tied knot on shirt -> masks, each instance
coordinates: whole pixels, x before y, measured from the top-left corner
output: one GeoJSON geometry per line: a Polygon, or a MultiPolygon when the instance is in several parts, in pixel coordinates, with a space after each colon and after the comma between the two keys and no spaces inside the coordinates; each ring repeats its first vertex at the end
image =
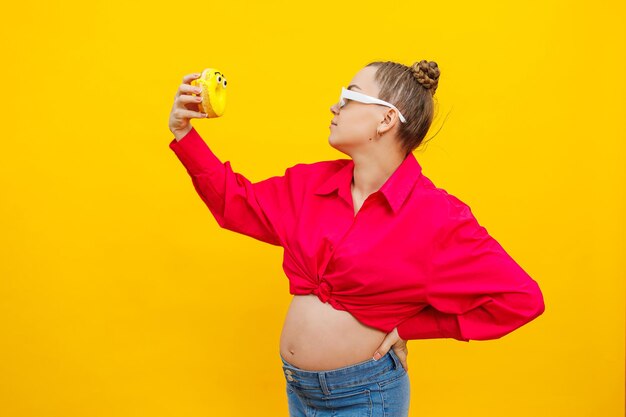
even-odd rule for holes
{"type": "Polygon", "coordinates": [[[314,291],[321,301],[325,303],[329,300],[331,293],[331,287],[329,283],[325,281],[321,281],[318,287],[314,291]]]}

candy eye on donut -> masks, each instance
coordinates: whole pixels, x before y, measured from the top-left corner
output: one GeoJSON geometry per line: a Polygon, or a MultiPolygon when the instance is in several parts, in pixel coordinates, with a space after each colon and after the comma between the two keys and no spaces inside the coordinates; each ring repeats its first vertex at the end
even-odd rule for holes
{"type": "Polygon", "coordinates": [[[227,84],[227,81],[224,77],[223,82],[223,88],[226,88],[227,84]]]}

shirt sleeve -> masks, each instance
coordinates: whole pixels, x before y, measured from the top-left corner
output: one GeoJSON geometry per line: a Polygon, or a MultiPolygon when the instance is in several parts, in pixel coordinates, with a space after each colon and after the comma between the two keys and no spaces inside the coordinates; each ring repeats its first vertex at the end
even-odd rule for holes
{"type": "Polygon", "coordinates": [[[448,201],[445,218],[435,249],[426,290],[427,306],[414,316],[400,323],[396,329],[403,340],[434,338],[453,338],[461,341],[497,339],[511,332],[541,315],[545,309],[542,293],[538,285],[486,230],[476,219],[467,205],[451,195],[447,195],[448,201]]]}
{"type": "Polygon", "coordinates": [[[192,128],[189,133],[179,140],[173,139],[169,145],[186,169],[197,192],[221,227],[276,246],[283,246],[285,234],[285,223],[292,212],[290,194],[291,189],[297,186],[293,173],[305,164],[299,164],[293,167],[287,168],[284,176],[275,176],[253,183],[240,173],[234,172],[229,161],[223,162],[214,154],[196,130],[192,128]]]}

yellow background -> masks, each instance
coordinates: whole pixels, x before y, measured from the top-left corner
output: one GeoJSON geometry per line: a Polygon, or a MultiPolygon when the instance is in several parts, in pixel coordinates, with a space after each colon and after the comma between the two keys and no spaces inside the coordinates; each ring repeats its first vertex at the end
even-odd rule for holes
{"type": "Polygon", "coordinates": [[[330,107],[355,73],[371,60],[393,60],[409,65],[420,59],[436,60],[441,70],[438,113],[427,139],[438,133],[416,156],[435,184],[469,203],[480,222],[539,283],[547,305],[543,316],[498,341],[460,343],[451,339],[410,341],[411,416],[568,416],[624,416],[625,199],[626,21],[623,1],[424,2],[334,1],[296,4],[292,2],[166,2],[140,1],[50,2],[25,0],[2,6],[2,144],[0,168],[0,415],[9,417],[190,416],[287,416],[285,385],[278,350],[282,322],[291,298],[281,264],[283,250],[219,228],[195,191],[187,174],[168,146],[173,137],[168,128],[169,113],[182,76],[211,66],[223,70],[229,82],[227,111],[221,119],[191,121],[218,156],[253,181],[279,174],[296,163],[347,157],[328,145],[330,107]]]}

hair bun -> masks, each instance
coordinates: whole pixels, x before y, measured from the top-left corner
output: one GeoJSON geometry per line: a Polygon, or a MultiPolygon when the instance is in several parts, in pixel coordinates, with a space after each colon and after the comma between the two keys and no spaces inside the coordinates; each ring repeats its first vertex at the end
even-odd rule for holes
{"type": "Polygon", "coordinates": [[[422,60],[411,65],[412,73],[415,78],[421,85],[427,89],[431,90],[432,94],[434,94],[438,86],[438,80],[440,75],[440,71],[436,62],[432,61],[422,60]]]}

